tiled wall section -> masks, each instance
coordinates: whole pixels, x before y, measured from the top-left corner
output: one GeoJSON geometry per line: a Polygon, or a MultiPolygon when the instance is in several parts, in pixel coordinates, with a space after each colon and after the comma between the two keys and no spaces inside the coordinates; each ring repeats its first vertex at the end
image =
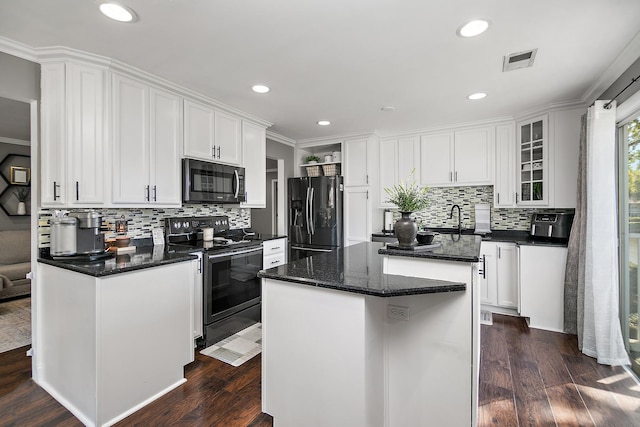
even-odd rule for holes
{"type": "MultiPolygon", "coordinates": [[[[457,203],[461,209],[463,228],[475,228],[475,203],[489,203],[491,207],[491,230],[529,230],[532,212],[544,210],[548,212],[555,210],[538,208],[520,209],[493,208],[493,186],[476,186],[474,187],[434,187],[430,189],[431,205],[427,210],[415,213],[414,216],[420,227],[457,227],[457,209],[452,219],[449,218],[452,206],[457,203]]],[[[394,215],[400,216],[399,213],[394,215]]]]}
{"type": "MultiPolygon", "coordinates": [[[[181,208],[149,209],[110,209],[96,210],[102,213],[103,226],[110,230],[105,235],[106,239],[115,237],[115,221],[123,216],[127,220],[128,230],[127,234],[134,239],[152,237],[152,228],[164,228],[164,218],[170,217],[208,216],[223,215],[229,216],[230,228],[247,228],[251,226],[251,218],[250,209],[242,209],[235,207],[228,207],[221,205],[194,204],[185,205],[181,208]]],[[[39,215],[39,247],[48,247],[50,242],[50,233],[49,220],[53,214],[53,210],[40,210],[39,215]]]]}

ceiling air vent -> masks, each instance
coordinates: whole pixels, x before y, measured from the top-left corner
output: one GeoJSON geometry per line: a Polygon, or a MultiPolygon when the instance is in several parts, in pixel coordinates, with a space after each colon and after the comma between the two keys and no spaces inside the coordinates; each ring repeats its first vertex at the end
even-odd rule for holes
{"type": "Polygon", "coordinates": [[[532,66],[537,52],[537,48],[531,50],[510,54],[504,57],[503,68],[503,72],[524,68],[530,67],[532,66]]]}

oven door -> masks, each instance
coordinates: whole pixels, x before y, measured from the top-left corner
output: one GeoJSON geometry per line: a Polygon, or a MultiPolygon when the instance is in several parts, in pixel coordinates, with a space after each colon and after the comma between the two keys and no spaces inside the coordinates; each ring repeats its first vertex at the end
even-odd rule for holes
{"type": "Polygon", "coordinates": [[[262,269],[263,255],[262,246],[256,248],[246,249],[232,253],[216,254],[208,255],[207,267],[205,273],[203,298],[204,296],[204,321],[205,325],[213,323],[260,303],[261,291],[261,280],[258,276],[258,272],[262,269]]]}
{"type": "Polygon", "coordinates": [[[183,159],[183,202],[204,202],[227,203],[238,203],[246,200],[244,177],[244,168],[230,166],[190,159],[183,159]]]}

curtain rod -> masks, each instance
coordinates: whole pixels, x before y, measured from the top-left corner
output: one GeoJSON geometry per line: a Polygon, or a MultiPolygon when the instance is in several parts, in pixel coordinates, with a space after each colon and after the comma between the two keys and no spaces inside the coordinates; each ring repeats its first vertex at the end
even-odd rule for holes
{"type": "Polygon", "coordinates": [[[619,96],[624,92],[637,81],[640,79],[640,75],[632,79],[631,83],[630,83],[625,87],[607,103],[603,105],[603,108],[608,109],[610,109],[612,102],[614,102],[618,96],[619,96]]]}

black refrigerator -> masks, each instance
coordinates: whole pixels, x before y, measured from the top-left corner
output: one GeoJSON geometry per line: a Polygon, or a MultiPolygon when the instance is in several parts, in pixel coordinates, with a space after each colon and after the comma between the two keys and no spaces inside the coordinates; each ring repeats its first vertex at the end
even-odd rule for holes
{"type": "Polygon", "coordinates": [[[289,260],[293,261],[324,252],[329,252],[338,247],[343,247],[343,178],[339,176],[321,176],[319,177],[311,177],[289,178],[288,183],[289,205],[289,235],[290,249],[289,260]]]}

